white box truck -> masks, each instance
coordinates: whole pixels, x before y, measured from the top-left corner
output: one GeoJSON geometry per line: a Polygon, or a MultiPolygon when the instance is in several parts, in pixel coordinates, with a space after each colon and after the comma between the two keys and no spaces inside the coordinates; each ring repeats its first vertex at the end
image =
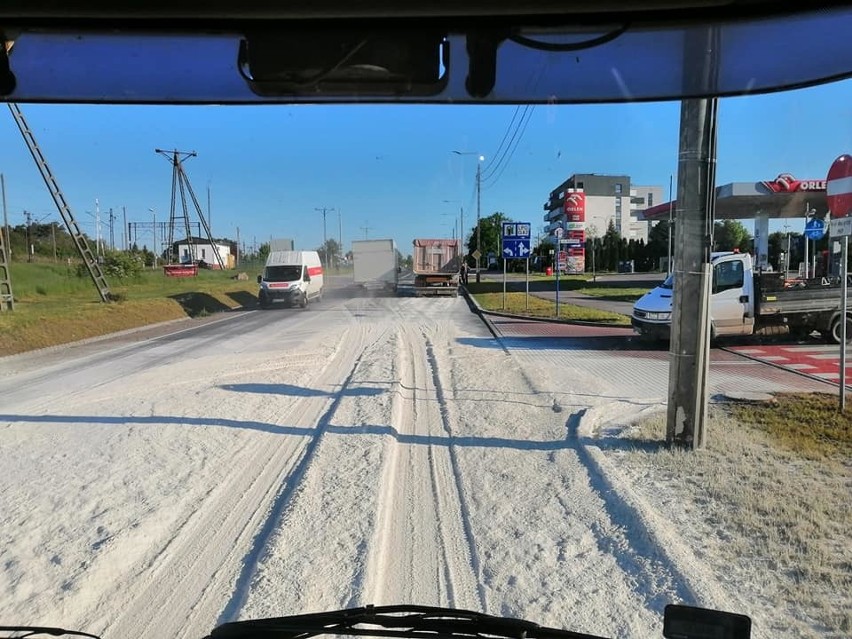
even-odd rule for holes
{"type": "Polygon", "coordinates": [[[398,255],[394,241],[390,239],[378,239],[374,240],[358,240],[352,242],[353,266],[353,278],[356,285],[371,289],[379,289],[396,290],[398,285],[399,269],[398,255]]]}
{"type": "Polygon", "coordinates": [[[258,300],[260,308],[268,308],[275,304],[306,307],[312,301],[321,301],[323,292],[324,278],[322,265],[317,251],[271,251],[262,275],[258,275],[257,280],[259,285],[258,300]]]}

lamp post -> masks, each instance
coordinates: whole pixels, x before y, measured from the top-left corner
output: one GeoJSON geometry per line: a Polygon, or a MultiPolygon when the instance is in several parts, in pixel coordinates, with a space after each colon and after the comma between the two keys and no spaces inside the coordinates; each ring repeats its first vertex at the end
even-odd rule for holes
{"type": "Polygon", "coordinates": [[[474,155],[478,157],[476,177],[477,221],[477,246],[476,250],[477,254],[476,261],[476,281],[480,283],[480,269],[481,247],[481,225],[480,221],[481,215],[481,162],[485,160],[485,157],[477,152],[461,151],[455,150],[451,152],[459,156],[474,155]]]}

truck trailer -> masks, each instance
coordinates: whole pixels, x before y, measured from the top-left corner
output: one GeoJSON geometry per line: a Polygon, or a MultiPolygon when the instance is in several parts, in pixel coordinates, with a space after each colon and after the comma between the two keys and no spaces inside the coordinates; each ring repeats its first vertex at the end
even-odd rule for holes
{"type": "Polygon", "coordinates": [[[456,239],[415,239],[413,243],[414,248],[413,255],[414,290],[416,296],[429,295],[447,295],[458,296],[460,267],[460,242],[456,239]]]}
{"type": "Polygon", "coordinates": [[[368,289],[383,289],[396,291],[398,285],[399,269],[398,253],[394,241],[390,239],[378,239],[374,240],[358,240],[352,242],[353,268],[353,277],[355,284],[368,289]]]}

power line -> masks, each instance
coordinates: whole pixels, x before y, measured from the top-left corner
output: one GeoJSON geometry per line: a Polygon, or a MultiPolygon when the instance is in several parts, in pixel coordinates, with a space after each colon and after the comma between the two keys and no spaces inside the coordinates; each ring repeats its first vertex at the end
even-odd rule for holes
{"type": "Polygon", "coordinates": [[[489,171],[500,153],[506,140],[507,139],[520,109],[520,105],[516,106],[516,107],[511,120],[505,131],[502,139],[498,147],[492,156],[490,160],[483,170],[485,172],[489,171]]]}
{"type": "Polygon", "coordinates": [[[485,188],[490,188],[496,185],[505,170],[509,165],[514,154],[523,138],[524,134],[533,112],[535,104],[532,106],[526,119],[522,124],[520,129],[520,133],[515,144],[511,149],[505,162],[498,172],[496,170],[484,180],[494,180],[485,188]]]}
{"type": "Polygon", "coordinates": [[[488,179],[497,171],[505,160],[509,152],[511,147],[517,136],[521,126],[531,106],[526,104],[520,118],[517,122],[508,143],[499,158],[484,171],[483,179],[488,179]]]}
{"type": "Polygon", "coordinates": [[[514,132],[500,160],[487,174],[483,176],[483,181],[488,181],[510,162],[515,149],[522,139],[527,124],[532,115],[533,109],[530,105],[526,105],[520,119],[517,124],[514,132]]]}

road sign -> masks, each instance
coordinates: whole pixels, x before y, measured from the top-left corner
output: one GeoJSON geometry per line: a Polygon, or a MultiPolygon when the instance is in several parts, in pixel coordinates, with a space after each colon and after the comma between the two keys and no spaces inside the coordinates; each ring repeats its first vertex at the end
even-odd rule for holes
{"type": "Polygon", "coordinates": [[[827,177],[826,191],[828,207],[832,218],[844,218],[852,214],[852,156],[846,154],[837,158],[830,168],[827,177]]]}
{"type": "Polygon", "coordinates": [[[844,217],[842,218],[835,218],[831,221],[830,228],[830,234],[832,238],[848,236],[852,235],[852,217],[844,217]]]}
{"type": "Polygon", "coordinates": [[[472,255],[475,260],[479,260],[482,254],[481,253],[477,248],[472,254],[472,255]]]}
{"type": "Polygon", "coordinates": [[[507,259],[525,259],[529,258],[531,251],[531,224],[526,222],[502,222],[502,256],[507,259]]]}
{"type": "Polygon", "coordinates": [[[530,255],[530,241],[522,239],[503,239],[503,257],[507,259],[527,259],[530,255]]]}
{"type": "Polygon", "coordinates": [[[529,240],[531,236],[531,224],[523,222],[502,222],[502,239],[522,239],[529,240]]]}
{"type": "Polygon", "coordinates": [[[825,235],[826,229],[826,225],[824,221],[818,218],[812,218],[805,223],[804,235],[809,239],[814,240],[819,240],[825,235]]]}
{"type": "Polygon", "coordinates": [[[564,232],[563,228],[559,227],[554,230],[554,234],[557,239],[561,239],[563,236],[564,232]]]}

